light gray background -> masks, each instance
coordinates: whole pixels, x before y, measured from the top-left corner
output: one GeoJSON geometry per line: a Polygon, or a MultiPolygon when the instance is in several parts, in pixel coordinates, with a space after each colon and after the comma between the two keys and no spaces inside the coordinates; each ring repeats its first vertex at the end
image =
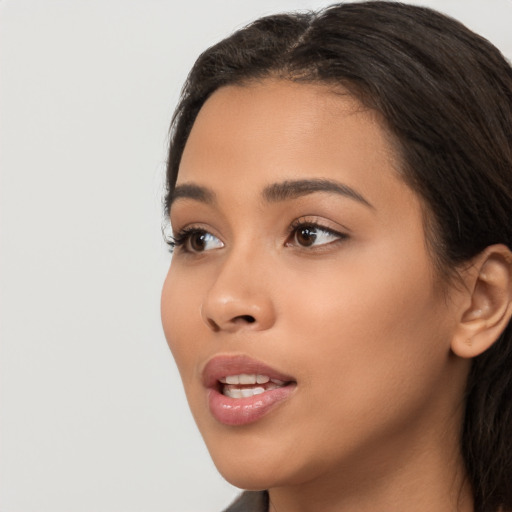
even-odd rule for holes
{"type": "MultiPolygon", "coordinates": [[[[331,2],[316,0],[196,0],[176,2],[169,0],[4,0],[0,2],[0,446],[0,512],[204,512],[221,510],[238,492],[218,477],[193,423],[160,326],[159,291],[170,259],[161,237],[161,194],[169,120],[185,75],[200,51],[255,17],[276,11],[321,7],[331,2]]],[[[419,2],[453,14],[497,44],[510,58],[512,51],[512,0],[434,0],[419,2]]]]}

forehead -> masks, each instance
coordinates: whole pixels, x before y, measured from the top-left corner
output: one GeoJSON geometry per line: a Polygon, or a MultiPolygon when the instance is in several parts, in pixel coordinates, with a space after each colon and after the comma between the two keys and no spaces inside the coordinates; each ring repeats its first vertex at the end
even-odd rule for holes
{"type": "Polygon", "coordinates": [[[185,168],[192,149],[195,156],[200,156],[213,148],[227,150],[235,157],[238,147],[243,144],[243,153],[248,156],[253,155],[247,151],[261,151],[270,157],[285,149],[289,157],[295,156],[299,159],[311,153],[315,146],[320,154],[329,151],[335,157],[332,145],[340,147],[351,145],[355,153],[380,153],[380,157],[392,158],[394,154],[389,135],[383,127],[384,123],[377,112],[367,108],[346,91],[323,84],[305,84],[282,80],[268,80],[242,85],[230,85],[219,89],[205,102],[196,119],[185,147],[180,168],[180,174],[185,168]]]}
{"type": "Polygon", "coordinates": [[[330,178],[358,188],[363,195],[371,192],[371,188],[382,189],[390,177],[401,182],[398,171],[399,165],[389,136],[378,113],[365,107],[347,92],[321,84],[307,84],[271,79],[244,85],[228,86],[219,89],[205,102],[193,126],[182,157],[177,183],[199,182],[206,187],[217,188],[221,182],[225,190],[235,187],[238,195],[243,195],[245,190],[256,191],[278,181],[311,178],[330,178]]]}

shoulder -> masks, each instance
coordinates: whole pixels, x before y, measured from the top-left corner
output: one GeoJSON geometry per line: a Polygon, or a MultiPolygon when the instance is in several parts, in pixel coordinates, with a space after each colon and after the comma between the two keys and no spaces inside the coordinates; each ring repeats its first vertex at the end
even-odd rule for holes
{"type": "Polygon", "coordinates": [[[268,512],[268,493],[265,491],[245,491],[223,512],[268,512]]]}

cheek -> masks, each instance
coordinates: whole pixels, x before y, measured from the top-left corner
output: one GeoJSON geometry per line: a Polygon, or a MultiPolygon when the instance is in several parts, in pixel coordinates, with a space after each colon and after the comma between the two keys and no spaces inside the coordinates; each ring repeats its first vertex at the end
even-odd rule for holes
{"type": "Polygon", "coordinates": [[[368,259],[362,251],[354,261],[344,261],[345,265],[337,263],[323,275],[303,273],[300,280],[290,279],[283,309],[292,312],[284,329],[295,333],[291,357],[300,358],[302,371],[310,393],[318,397],[314,404],[330,400],[347,408],[344,413],[376,408],[391,395],[395,399],[410,392],[410,399],[421,399],[422,389],[428,394],[428,384],[437,378],[449,353],[449,324],[442,319],[447,314],[443,302],[434,290],[429,261],[424,257],[419,259],[401,258],[396,253],[388,259],[383,247],[381,252],[373,251],[368,259]]]}
{"type": "Polygon", "coordinates": [[[192,363],[196,353],[199,336],[192,336],[193,331],[197,334],[198,322],[194,321],[196,317],[200,319],[200,304],[197,294],[197,288],[191,280],[183,277],[180,272],[176,272],[172,264],[163,286],[161,300],[161,310],[162,324],[166,339],[177,365],[185,385],[192,377],[192,363]],[[198,315],[192,314],[196,311],[198,315]]]}
{"type": "Polygon", "coordinates": [[[289,343],[290,365],[296,369],[300,382],[296,421],[289,423],[300,425],[298,435],[303,440],[304,450],[319,468],[335,463],[343,455],[348,462],[354,457],[369,455],[387,440],[397,439],[430,411],[435,410],[434,404],[439,404],[449,352],[445,339],[448,329],[443,323],[439,299],[434,296],[428,269],[424,274],[407,271],[411,266],[397,266],[398,271],[372,268],[365,265],[363,273],[350,266],[352,272],[331,273],[329,280],[303,274],[299,286],[290,284],[282,309],[293,313],[281,327],[289,343]],[[301,416],[304,410],[308,411],[306,422],[301,416]]]}

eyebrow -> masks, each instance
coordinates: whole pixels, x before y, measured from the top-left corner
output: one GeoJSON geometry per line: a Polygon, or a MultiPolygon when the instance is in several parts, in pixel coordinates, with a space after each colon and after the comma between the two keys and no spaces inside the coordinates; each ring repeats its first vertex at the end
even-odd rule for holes
{"type": "Polygon", "coordinates": [[[297,198],[317,192],[326,192],[335,193],[359,202],[373,209],[373,205],[357,191],[351,187],[333,180],[325,179],[307,179],[303,180],[288,180],[281,183],[277,183],[267,186],[263,192],[263,197],[269,202],[278,202],[297,198]]]}
{"type": "Polygon", "coordinates": [[[191,199],[212,205],[216,200],[215,193],[208,188],[194,184],[183,184],[181,185],[177,185],[172,192],[168,200],[168,210],[170,210],[171,205],[178,199],[184,198],[187,199],[191,199]]]}
{"type": "MultiPolygon", "coordinates": [[[[264,188],[262,195],[267,202],[272,203],[294,199],[317,192],[324,192],[335,193],[359,202],[373,209],[373,205],[357,191],[351,187],[333,180],[325,179],[305,179],[303,180],[287,180],[280,183],[271,184],[264,188]]],[[[202,202],[208,204],[214,204],[216,201],[216,195],[211,189],[191,183],[176,186],[169,199],[168,207],[169,211],[171,206],[177,199],[187,198],[202,202]]]]}

